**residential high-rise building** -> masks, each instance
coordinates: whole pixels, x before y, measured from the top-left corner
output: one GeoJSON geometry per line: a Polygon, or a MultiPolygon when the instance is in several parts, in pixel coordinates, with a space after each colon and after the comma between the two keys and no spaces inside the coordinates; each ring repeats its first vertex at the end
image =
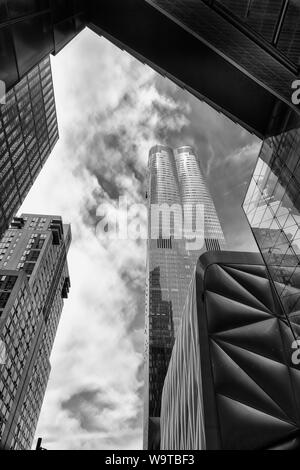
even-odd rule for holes
{"type": "Polygon", "coordinates": [[[0,242],[0,338],[3,351],[0,380],[0,444],[3,449],[30,449],[43,400],[51,368],[49,360],[63,306],[63,299],[67,298],[70,282],[66,257],[71,240],[71,232],[70,225],[64,225],[60,216],[23,214],[19,217],[15,217],[0,242]]]}
{"type": "Polygon", "coordinates": [[[6,103],[0,106],[0,237],[8,227],[11,220],[21,205],[58,139],[58,130],[50,60],[49,56],[42,61],[15,86],[6,94],[6,103]]]}
{"type": "Polygon", "coordinates": [[[201,169],[200,161],[192,148],[187,146],[174,149],[159,145],[152,148],[149,153],[148,228],[148,243],[146,285],[146,346],[145,350],[146,372],[144,423],[144,446],[150,449],[153,445],[152,438],[152,428],[158,425],[160,413],[162,389],[176,335],[179,325],[188,289],[199,255],[208,250],[222,250],[225,246],[224,237],[215,208],[201,169]],[[200,235],[198,240],[190,238],[196,234],[200,235]],[[169,233],[164,232],[164,227],[169,228],[169,233]],[[194,235],[188,232],[193,231],[194,235]]]}
{"type": "Polygon", "coordinates": [[[177,335],[163,389],[160,426],[161,435],[160,449],[164,451],[171,450],[300,450],[300,415],[299,386],[300,370],[298,362],[299,353],[293,332],[286,320],[282,306],[277,296],[268,272],[259,253],[222,252],[207,252],[200,258],[189,289],[188,298],[184,308],[181,325],[177,335]]]}

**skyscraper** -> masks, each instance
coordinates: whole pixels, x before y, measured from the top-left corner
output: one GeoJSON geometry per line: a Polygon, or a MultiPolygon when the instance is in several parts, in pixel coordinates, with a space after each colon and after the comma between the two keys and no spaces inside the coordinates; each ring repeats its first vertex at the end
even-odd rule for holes
{"type": "Polygon", "coordinates": [[[148,243],[146,285],[146,346],[145,350],[146,372],[144,423],[144,446],[150,449],[153,444],[152,439],[155,434],[152,430],[159,422],[162,389],[176,335],[180,322],[189,284],[199,255],[208,250],[222,250],[225,246],[224,237],[215,208],[203,175],[199,159],[192,148],[188,146],[181,147],[174,150],[168,147],[158,145],[152,148],[149,153],[148,234],[148,243]],[[182,233],[178,237],[178,229],[185,228],[187,221],[191,223],[187,227],[196,233],[197,223],[200,224],[201,239],[194,241],[186,237],[187,233],[182,233]],[[164,223],[169,223],[169,234],[164,234],[164,223]],[[158,206],[161,210],[160,216],[156,218],[158,206]],[[197,213],[197,205],[204,210],[197,213]]]}
{"type": "Polygon", "coordinates": [[[0,445],[6,449],[30,449],[34,435],[51,368],[49,359],[63,306],[63,299],[68,297],[70,282],[66,257],[71,240],[71,232],[70,225],[63,225],[61,217],[48,215],[38,215],[23,214],[19,217],[15,217],[0,242],[0,337],[3,350],[0,381],[0,445]]]}
{"type": "Polygon", "coordinates": [[[0,106],[0,237],[8,227],[11,220],[21,205],[58,139],[58,130],[50,60],[49,56],[42,61],[13,88],[6,94],[6,103],[0,106]]]}

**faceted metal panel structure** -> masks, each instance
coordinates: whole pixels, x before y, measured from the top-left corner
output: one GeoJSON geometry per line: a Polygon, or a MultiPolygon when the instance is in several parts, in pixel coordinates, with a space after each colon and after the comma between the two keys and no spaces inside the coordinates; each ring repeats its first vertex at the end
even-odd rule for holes
{"type": "Polygon", "coordinates": [[[291,119],[291,127],[299,118],[299,107],[291,103],[291,83],[298,78],[300,46],[300,6],[297,0],[103,0],[43,0],[38,2],[34,0],[2,0],[0,8],[0,58],[1,64],[0,77],[9,89],[13,86],[42,59],[50,53],[56,53],[86,26],[149,65],[212,106],[260,137],[274,135],[281,131],[287,120],[291,119]],[[291,108],[296,113],[289,118],[291,108]]]}
{"type": "Polygon", "coordinates": [[[61,217],[53,216],[22,214],[22,217],[15,217],[10,227],[1,239],[0,246],[0,339],[5,351],[4,360],[0,365],[0,448],[22,450],[31,448],[51,368],[49,359],[63,306],[63,299],[67,298],[70,284],[66,255],[71,241],[70,225],[63,225],[61,217]]]}
{"type": "Polygon", "coordinates": [[[299,157],[300,143],[300,129],[296,128],[264,141],[243,205],[245,213],[270,274],[274,282],[281,302],[291,325],[297,335],[297,324],[300,324],[299,314],[300,310],[300,181],[300,161],[299,157]]]}
{"type": "Polygon", "coordinates": [[[189,300],[185,306],[182,323],[176,339],[163,391],[161,413],[161,450],[241,450],[300,449],[300,367],[292,364],[292,357],[294,336],[260,255],[249,253],[225,252],[211,252],[200,256],[194,280],[189,291],[189,300]]]}
{"type": "Polygon", "coordinates": [[[6,103],[0,106],[0,237],[8,227],[13,217],[21,205],[58,139],[58,130],[50,58],[49,56],[42,61],[15,86],[6,94],[6,103]]]}
{"type": "Polygon", "coordinates": [[[144,426],[144,446],[150,449],[153,445],[151,428],[156,429],[160,414],[162,389],[174,342],[180,322],[183,309],[186,299],[188,288],[200,254],[211,249],[220,250],[225,248],[225,242],[224,237],[213,201],[210,194],[201,169],[200,161],[192,147],[184,146],[173,150],[168,147],[157,145],[151,149],[149,154],[148,213],[148,236],[147,259],[146,288],[146,336],[145,359],[146,364],[144,426]],[[185,237],[177,238],[176,232],[179,225],[188,218],[196,228],[196,204],[202,204],[204,213],[201,221],[203,233],[202,239],[198,245],[189,243],[185,237]],[[163,232],[163,217],[156,220],[153,216],[155,205],[166,205],[170,210],[170,233],[167,239],[163,232]],[[183,215],[182,220],[176,211],[172,212],[176,203],[183,215]]]}

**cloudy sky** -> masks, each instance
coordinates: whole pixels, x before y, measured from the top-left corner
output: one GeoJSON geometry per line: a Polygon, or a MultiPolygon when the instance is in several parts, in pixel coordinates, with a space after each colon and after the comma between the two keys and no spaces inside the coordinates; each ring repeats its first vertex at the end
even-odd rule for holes
{"type": "Polygon", "coordinates": [[[126,196],[129,203],[143,203],[145,197],[148,148],[158,143],[174,146],[192,144],[200,156],[230,249],[255,251],[256,248],[241,209],[241,203],[261,144],[256,138],[130,56],[89,30],[85,30],[52,60],[52,65],[60,138],[22,207],[21,212],[59,214],[72,225],[73,240],[68,257],[72,285],[69,297],[65,304],[51,359],[52,370],[38,426],[36,437],[41,436],[47,449],[139,449],[142,445],[143,344],[144,340],[144,283],[146,254],[145,243],[140,241],[99,239],[96,234],[97,208],[104,202],[117,205],[119,196],[126,196]]]}

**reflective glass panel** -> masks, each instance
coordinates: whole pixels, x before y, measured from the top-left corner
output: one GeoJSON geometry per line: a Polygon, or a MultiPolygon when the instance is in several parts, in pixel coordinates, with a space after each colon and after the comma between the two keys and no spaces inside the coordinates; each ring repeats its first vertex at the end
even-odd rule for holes
{"type": "Polygon", "coordinates": [[[268,42],[272,42],[276,26],[278,21],[282,6],[282,0],[251,0],[247,3],[249,4],[249,8],[246,20],[247,24],[257,32],[263,36],[268,42]]]}
{"type": "Polygon", "coordinates": [[[278,48],[294,63],[299,66],[300,62],[300,4],[299,0],[290,0],[288,8],[279,38],[278,44],[278,48]]]}
{"type": "Polygon", "coordinates": [[[244,19],[246,18],[246,16],[248,8],[248,0],[217,0],[217,3],[221,4],[237,16],[244,19]]]}
{"type": "Polygon", "coordinates": [[[280,14],[282,8],[283,0],[219,0],[217,1],[238,17],[253,30],[258,33],[269,42],[272,42],[275,32],[276,26],[279,20],[280,14]]]}

